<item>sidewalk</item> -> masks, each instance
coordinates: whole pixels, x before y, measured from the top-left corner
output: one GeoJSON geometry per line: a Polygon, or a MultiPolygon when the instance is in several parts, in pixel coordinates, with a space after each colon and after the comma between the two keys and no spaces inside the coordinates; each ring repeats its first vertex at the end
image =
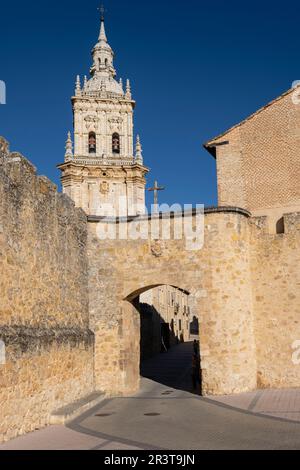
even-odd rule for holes
{"type": "Polygon", "coordinates": [[[300,422],[300,389],[265,389],[236,395],[218,396],[219,397],[211,396],[206,397],[215,402],[224,404],[236,408],[250,412],[294,421],[300,422]]]}
{"type": "Polygon", "coordinates": [[[78,432],[63,426],[49,426],[47,428],[24,435],[10,441],[4,444],[0,445],[0,451],[3,450],[138,450],[139,448],[120,443],[121,442],[96,437],[88,434],[78,432]]]}

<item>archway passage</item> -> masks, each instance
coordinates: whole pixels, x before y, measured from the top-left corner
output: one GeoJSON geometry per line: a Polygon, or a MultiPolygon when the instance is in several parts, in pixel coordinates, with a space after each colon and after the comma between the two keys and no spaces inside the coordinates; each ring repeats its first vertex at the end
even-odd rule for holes
{"type": "MultiPolygon", "coordinates": [[[[120,219],[116,224],[92,218],[89,224],[89,295],[90,327],[95,336],[95,382],[97,389],[112,395],[135,393],[140,387],[140,314],[133,302],[137,297],[151,288],[165,285],[177,287],[189,292],[192,304],[191,321],[195,315],[199,322],[200,345],[203,395],[221,395],[253,390],[257,384],[257,366],[255,352],[253,313],[253,298],[251,288],[251,269],[249,250],[249,222],[245,215],[231,209],[223,211],[219,209],[205,215],[205,242],[202,249],[192,250],[186,238],[154,241],[150,237],[152,221],[142,219],[148,231],[149,239],[101,239],[99,228],[110,231],[115,229],[122,234],[125,229],[131,233],[136,229],[137,219],[131,220],[120,219]]],[[[196,223],[193,213],[183,218],[182,224],[187,223],[194,227],[196,223]]],[[[175,233],[178,220],[170,220],[171,234],[175,233]]],[[[165,225],[165,219],[158,218],[161,230],[165,225]]]]}
{"type": "Polygon", "coordinates": [[[160,285],[158,286],[151,286],[141,292],[131,294],[127,300],[132,304],[139,314],[140,326],[140,352],[137,358],[140,362],[139,367],[141,377],[149,379],[172,388],[180,389],[201,394],[201,388],[200,349],[198,332],[193,331],[193,322],[196,318],[195,313],[191,314],[190,301],[190,294],[185,290],[171,285],[160,285]]]}

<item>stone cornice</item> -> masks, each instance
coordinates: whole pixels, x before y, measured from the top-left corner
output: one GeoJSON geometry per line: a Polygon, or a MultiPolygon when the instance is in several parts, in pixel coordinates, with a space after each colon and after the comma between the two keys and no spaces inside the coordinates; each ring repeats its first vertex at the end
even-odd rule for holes
{"type": "MultiPolygon", "coordinates": [[[[103,216],[88,216],[88,222],[93,223],[103,222],[108,223],[127,223],[133,221],[137,221],[151,220],[154,218],[158,219],[171,218],[188,217],[193,216],[201,212],[194,207],[192,210],[184,212],[170,212],[155,214],[150,214],[134,216],[112,218],[103,216]]],[[[208,207],[204,209],[204,215],[215,213],[232,213],[244,216],[244,217],[249,218],[251,217],[251,213],[244,209],[236,207],[226,206],[224,207],[208,207]]]]}
{"type": "Polygon", "coordinates": [[[109,169],[114,170],[126,170],[130,171],[137,170],[142,172],[145,174],[151,170],[149,168],[139,164],[132,162],[132,164],[115,165],[109,164],[101,164],[99,162],[92,164],[86,160],[79,162],[73,159],[71,160],[57,165],[57,169],[64,170],[67,168],[89,168],[92,170],[98,170],[96,169],[107,170],[109,169]]]}
{"type": "Polygon", "coordinates": [[[0,327],[0,336],[7,346],[9,346],[19,351],[20,356],[26,352],[34,351],[35,352],[37,348],[43,347],[48,347],[53,344],[64,344],[69,343],[78,345],[82,343],[87,346],[91,346],[93,344],[94,334],[88,327],[53,327],[49,326],[45,328],[38,327],[31,327],[19,325],[5,325],[0,327]]]}
{"type": "Polygon", "coordinates": [[[79,96],[72,96],[71,99],[72,103],[79,102],[91,102],[91,101],[95,103],[117,103],[129,105],[133,105],[132,106],[134,109],[136,105],[136,101],[128,99],[124,97],[120,96],[108,96],[104,97],[97,94],[91,95],[83,94],[79,96]]]}

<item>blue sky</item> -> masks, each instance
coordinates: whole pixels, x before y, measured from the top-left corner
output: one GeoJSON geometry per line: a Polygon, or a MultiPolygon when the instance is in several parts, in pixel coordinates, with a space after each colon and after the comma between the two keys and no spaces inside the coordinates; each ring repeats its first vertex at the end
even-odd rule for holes
{"type": "MultiPolygon", "coordinates": [[[[289,88],[292,82],[300,78],[300,66],[299,3],[293,0],[289,2],[212,0],[207,1],[185,0],[136,1],[106,0],[106,28],[109,41],[116,54],[115,63],[119,77],[131,79],[133,95],[137,102],[135,117],[135,131],[141,134],[145,164],[152,169],[148,177],[148,187],[157,179],[167,190],[160,194],[160,202],[215,205],[217,201],[215,160],[201,147],[203,143],[241,120],[289,88]]],[[[44,174],[59,184],[59,173],[55,165],[62,162],[67,131],[72,129],[72,118],[70,98],[73,93],[76,74],[87,75],[91,62],[90,52],[97,40],[99,27],[98,1],[94,0],[84,2],[77,0],[27,2],[16,0],[1,4],[0,58],[0,80],[5,80],[7,87],[7,104],[0,107],[0,133],[10,141],[12,150],[20,151],[37,166],[39,174],[44,174]]]]}

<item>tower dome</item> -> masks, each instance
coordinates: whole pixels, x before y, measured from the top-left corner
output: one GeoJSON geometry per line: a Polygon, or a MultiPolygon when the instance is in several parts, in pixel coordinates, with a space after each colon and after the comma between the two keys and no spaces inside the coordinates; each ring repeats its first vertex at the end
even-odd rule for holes
{"type": "Polygon", "coordinates": [[[114,53],[110,45],[108,44],[103,17],[101,17],[101,21],[100,32],[97,44],[94,47],[92,51],[93,60],[93,64],[90,71],[92,77],[86,83],[83,91],[88,94],[94,94],[101,91],[121,96],[124,95],[123,87],[120,83],[116,81],[116,71],[113,64],[114,53]]]}

